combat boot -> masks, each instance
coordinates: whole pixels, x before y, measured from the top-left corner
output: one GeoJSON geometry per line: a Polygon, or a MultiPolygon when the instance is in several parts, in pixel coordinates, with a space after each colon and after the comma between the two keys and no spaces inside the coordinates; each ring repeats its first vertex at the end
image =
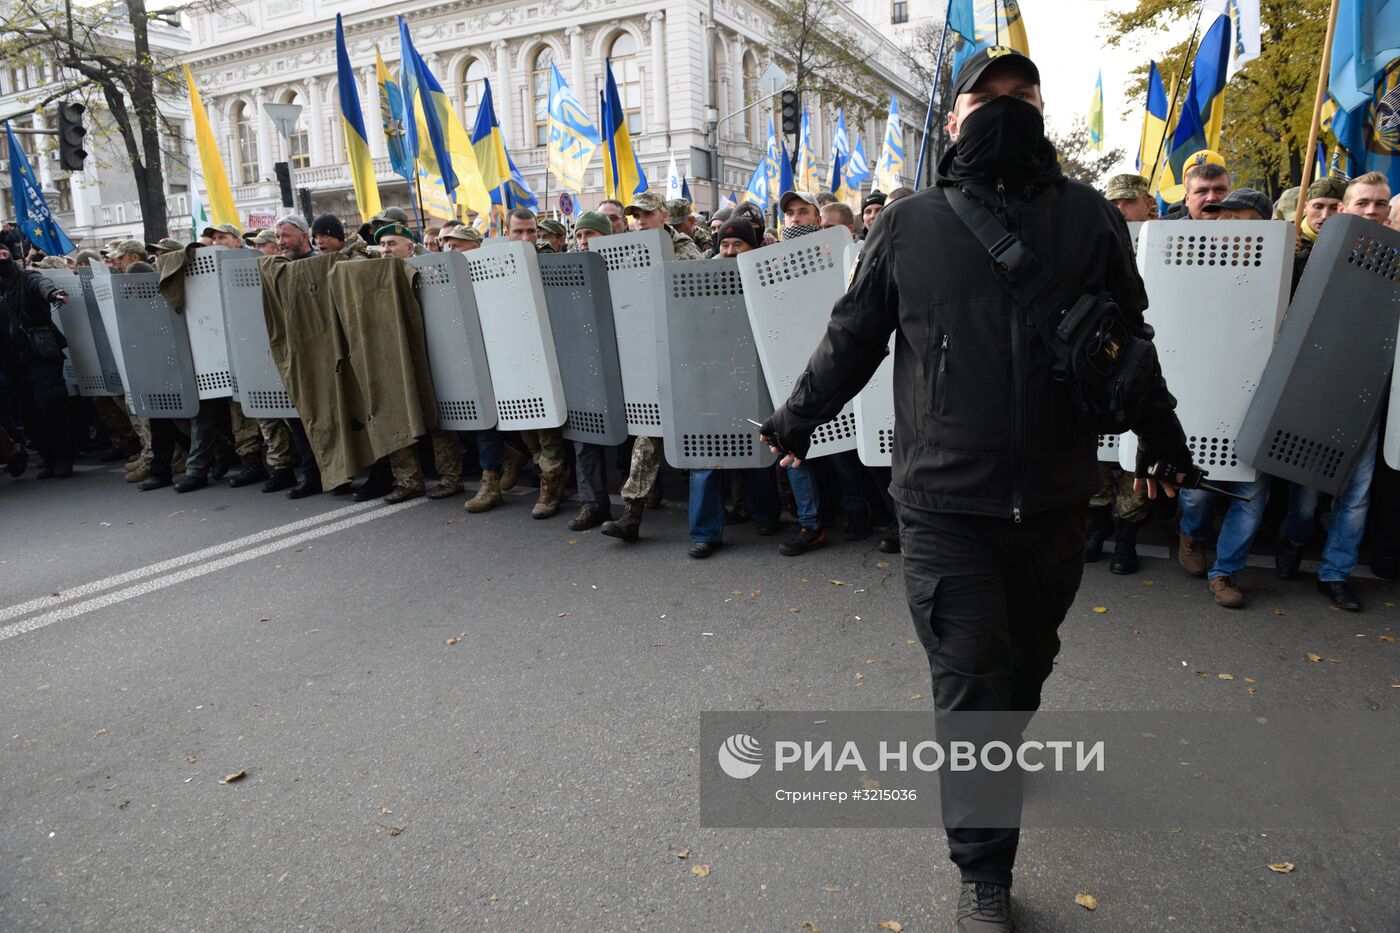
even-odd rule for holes
{"type": "Polygon", "coordinates": [[[1136,548],[1136,538],[1140,524],[1118,519],[1114,550],[1109,569],[1115,575],[1130,575],[1135,573],[1139,566],[1136,548]]]}
{"type": "MultiPolygon", "coordinates": [[[[297,485],[297,479],[294,472],[291,468],[280,468],[272,471],[268,476],[267,480],[262,487],[262,493],[272,493],[293,488],[297,485]]],[[[319,488],[319,476],[316,483],[319,488]]]]}
{"type": "Polygon", "coordinates": [[[483,470],[479,487],[475,496],[468,500],[464,506],[465,510],[474,513],[485,512],[503,504],[503,498],[501,488],[501,475],[495,471],[489,470],[483,470]]]}
{"type": "Polygon", "coordinates": [[[138,462],[129,466],[124,477],[126,483],[140,483],[146,480],[151,474],[150,463],[138,462]]]}
{"type": "Polygon", "coordinates": [[[393,504],[404,502],[423,495],[424,489],[421,484],[408,484],[396,483],[393,487],[383,498],[385,502],[393,504]]]}
{"type": "Polygon", "coordinates": [[[241,456],[241,471],[227,480],[228,487],[238,488],[266,480],[267,474],[261,453],[252,453],[241,456]]]}
{"type": "Polygon", "coordinates": [[[528,462],[528,458],[509,445],[505,445],[503,460],[503,468],[499,481],[499,487],[502,492],[511,490],[518,482],[520,467],[528,462]]]}
{"type": "Polygon", "coordinates": [[[610,520],[603,523],[600,529],[601,534],[628,542],[635,542],[639,537],[639,532],[645,505],[644,500],[627,498],[622,516],[616,521],[610,520]]]}
{"type": "Polygon", "coordinates": [[[554,516],[558,511],[561,492],[563,468],[557,467],[551,470],[540,470],[540,480],[539,495],[536,503],[532,510],[532,517],[536,519],[544,519],[554,516]]]}
{"type": "Polygon", "coordinates": [[[204,474],[192,474],[187,472],[179,479],[175,481],[174,488],[177,493],[184,493],[204,488],[209,484],[208,477],[204,474]]]}
{"type": "Polygon", "coordinates": [[[1093,563],[1099,561],[1102,556],[1105,542],[1113,530],[1113,521],[1110,506],[1090,507],[1085,539],[1084,556],[1084,563],[1093,563]]]}
{"type": "Polygon", "coordinates": [[[461,494],[464,490],[463,484],[459,481],[441,481],[428,490],[426,494],[429,499],[441,499],[461,494]]]}

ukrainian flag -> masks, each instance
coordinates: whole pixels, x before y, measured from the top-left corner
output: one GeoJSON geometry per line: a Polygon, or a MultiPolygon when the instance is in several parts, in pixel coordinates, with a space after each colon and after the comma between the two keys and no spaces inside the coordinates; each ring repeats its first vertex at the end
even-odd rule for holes
{"type": "Polygon", "coordinates": [[[811,134],[811,123],[807,109],[804,105],[799,137],[798,162],[798,172],[795,182],[797,190],[814,193],[820,190],[817,164],[811,134]]]}
{"type": "Polygon", "coordinates": [[[495,112],[489,79],[484,79],[484,88],[471,138],[471,142],[483,180],[492,193],[492,202],[499,203],[497,196],[494,192],[511,180],[512,168],[503,137],[495,112]]]}
{"type": "Polygon", "coordinates": [[[849,159],[850,146],[842,109],[838,108],[838,113],[833,138],[828,174],[830,190],[837,196],[838,200],[844,200],[843,190],[845,186],[845,166],[849,159]]]}
{"type": "Polygon", "coordinates": [[[358,210],[362,218],[371,218],[381,211],[381,202],[354,74],[351,68],[345,41],[341,14],[336,14],[336,36],[338,95],[346,144],[347,158],[350,167],[358,210]]]}
{"type": "Polygon", "coordinates": [[[750,202],[756,204],[766,212],[770,199],[768,180],[767,162],[765,158],[759,162],[754,171],[746,189],[741,197],[741,201],[750,202]]]}
{"type": "Polygon", "coordinates": [[[875,169],[874,187],[887,193],[902,185],[901,176],[904,166],[903,145],[896,99],[892,93],[881,155],[875,169]]]}
{"type": "Polygon", "coordinates": [[[1101,154],[1104,150],[1104,105],[1101,69],[1098,74],[1088,115],[1088,125],[1091,146],[1101,154]]]}
{"type": "Polygon", "coordinates": [[[1147,93],[1139,151],[1135,165],[1137,172],[1151,179],[1157,162],[1162,151],[1163,141],[1167,132],[1169,116],[1169,103],[1161,75],[1156,63],[1151,61],[1147,86],[1147,93]]]}
{"type": "Polygon", "coordinates": [[[205,179],[210,209],[215,223],[230,223],[242,229],[221,156],[200,96],[188,66],[183,65],[192,115],[195,125],[196,146],[202,173],[205,179]]]}
{"type": "Polygon", "coordinates": [[[395,173],[409,180],[415,176],[414,156],[409,154],[406,142],[407,132],[402,91],[389,72],[376,45],[376,64],[381,118],[391,164],[395,173]]]}
{"type": "Polygon", "coordinates": [[[1159,182],[1160,195],[1167,203],[1176,203],[1184,198],[1185,162],[1190,155],[1205,149],[1218,149],[1223,125],[1224,94],[1231,49],[1231,23],[1228,17],[1219,15],[1198,47],[1194,60],[1191,81],[1171,143],[1168,157],[1159,182]]]}
{"type": "Polygon", "coordinates": [[[1026,55],[1030,55],[1027,35],[1019,4],[1014,0],[950,0],[947,15],[948,28],[955,33],[952,79],[955,84],[958,73],[963,63],[981,49],[993,46],[1008,46],[1026,55]]]}
{"type": "Polygon", "coordinates": [[[649,185],[639,160],[634,153],[631,140],[614,75],[611,68],[610,59],[605,59],[606,87],[602,96],[602,111],[601,115],[604,159],[604,181],[606,196],[626,203],[630,202],[633,196],[647,190],[649,185]]]}

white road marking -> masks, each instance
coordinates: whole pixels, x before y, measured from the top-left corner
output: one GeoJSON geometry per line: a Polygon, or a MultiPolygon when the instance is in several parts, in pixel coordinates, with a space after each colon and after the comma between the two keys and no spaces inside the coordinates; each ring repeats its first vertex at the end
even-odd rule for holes
{"type": "Polygon", "coordinates": [[[211,558],[319,524],[374,507],[376,502],[354,504],[272,528],[173,558],[85,584],[50,595],[26,601],[0,610],[0,623],[5,621],[148,577],[211,558]]]}
{"type": "MultiPolygon", "coordinates": [[[[361,506],[346,507],[321,517],[334,517],[354,510],[362,513],[207,562],[199,564],[85,601],[70,605],[0,628],[0,641],[82,615],[180,583],[274,553],[304,542],[336,533],[366,522],[386,517],[430,501],[422,498],[388,506],[380,506],[369,512],[361,512],[361,506]]],[[[362,507],[373,507],[377,503],[365,503],[362,507]]]]}

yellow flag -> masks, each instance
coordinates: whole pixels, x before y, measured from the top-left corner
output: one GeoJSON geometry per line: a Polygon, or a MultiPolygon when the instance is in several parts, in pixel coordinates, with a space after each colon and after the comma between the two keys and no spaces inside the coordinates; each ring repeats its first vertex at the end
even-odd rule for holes
{"type": "Polygon", "coordinates": [[[195,125],[196,146],[206,187],[207,198],[212,219],[215,224],[230,223],[242,230],[232,195],[223,161],[199,94],[188,66],[184,64],[183,69],[186,78],[191,110],[195,125]]]}

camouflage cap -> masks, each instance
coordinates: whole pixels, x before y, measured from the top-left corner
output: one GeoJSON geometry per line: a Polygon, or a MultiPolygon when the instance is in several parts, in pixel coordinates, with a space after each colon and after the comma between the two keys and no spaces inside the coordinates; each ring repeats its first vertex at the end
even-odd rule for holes
{"type": "Polygon", "coordinates": [[[1300,193],[1300,189],[1297,185],[1284,191],[1275,205],[1273,218],[1294,222],[1296,217],[1300,193]]]}
{"type": "Polygon", "coordinates": [[[51,256],[47,256],[38,263],[37,267],[41,269],[67,269],[67,263],[63,257],[51,256]]]}
{"type": "Polygon", "coordinates": [[[1305,201],[1311,201],[1317,198],[1327,198],[1339,200],[1344,199],[1348,182],[1340,177],[1330,176],[1317,179],[1310,184],[1307,190],[1305,201]]]}
{"type": "Polygon", "coordinates": [[[201,236],[206,236],[211,237],[218,233],[223,233],[242,238],[242,232],[236,224],[230,223],[209,225],[202,231],[201,236]]]}
{"type": "Polygon", "coordinates": [[[77,254],[76,261],[80,267],[87,263],[94,261],[103,262],[103,257],[100,252],[90,249],[84,249],[77,254]]]}
{"type": "Polygon", "coordinates": [[[1141,175],[1133,173],[1117,174],[1109,179],[1105,189],[1104,196],[1108,201],[1127,200],[1133,200],[1148,194],[1149,181],[1141,175]]]}
{"type": "Polygon", "coordinates": [[[277,243],[277,239],[275,231],[271,229],[263,229],[247,241],[252,245],[257,246],[277,243]]]}
{"type": "Polygon", "coordinates": [[[451,239],[479,243],[483,242],[483,236],[480,232],[473,228],[465,225],[459,225],[445,230],[440,234],[439,239],[451,239]]]}
{"type": "Polygon", "coordinates": [[[567,236],[567,229],[559,221],[545,219],[537,221],[537,228],[541,234],[563,236],[567,236]]]}
{"type": "Polygon", "coordinates": [[[679,224],[687,220],[692,212],[692,204],[684,198],[665,200],[665,208],[667,212],[667,222],[673,225],[679,224]]]}
{"type": "Polygon", "coordinates": [[[648,213],[666,210],[666,202],[659,193],[647,191],[635,196],[632,201],[625,209],[625,213],[631,216],[641,213],[648,213]]]}
{"type": "Polygon", "coordinates": [[[164,253],[177,252],[184,249],[184,245],[179,241],[169,237],[165,237],[154,243],[147,243],[147,251],[153,253],[164,253]]]}
{"type": "Polygon", "coordinates": [[[109,255],[114,257],[132,254],[138,254],[143,257],[148,253],[145,244],[140,241],[132,239],[118,241],[109,251],[109,255]]]}

